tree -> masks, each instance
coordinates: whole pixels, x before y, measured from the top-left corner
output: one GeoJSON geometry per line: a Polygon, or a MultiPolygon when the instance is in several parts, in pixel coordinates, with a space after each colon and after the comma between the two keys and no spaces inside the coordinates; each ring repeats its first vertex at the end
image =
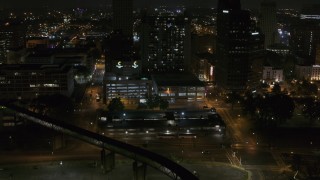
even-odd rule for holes
{"type": "Polygon", "coordinates": [[[309,101],[306,101],[303,107],[302,112],[304,116],[304,117],[308,118],[311,124],[313,124],[315,121],[320,119],[320,103],[319,101],[315,101],[311,99],[307,100],[309,101]]]}
{"type": "Polygon", "coordinates": [[[30,105],[31,108],[40,113],[45,114],[49,114],[68,113],[73,112],[74,106],[73,101],[68,97],[64,95],[58,94],[54,94],[52,95],[48,95],[40,96],[32,101],[30,105]]]}
{"type": "Polygon", "coordinates": [[[162,110],[164,110],[168,108],[169,106],[169,102],[167,100],[163,99],[161,99],[159,104],[159,108],[162,110]]]}
{"type": "Polygon", "coordinates": [[[262,100],[262,96],[259,94],[254,94],[248,91],[248,92],[245,93],[242,103],[244,113],[248,113],[252,116],[254,116],[256,113],[260,105],[262,100]]]}
{"type": "Polygon", "coordinates": [[[284,122],[292,117],[295,107],[295,106],[294,102],[292,98],[286,95],[280,94],[276,94],[274,95],[269,95],[264,97],[259,108],[260,114],[259,118],[262,122],[261,121],[262,125],[267,126],[276,126],[284,122]]]}
{"type": "Polygon", "coordinates": [[[123,111],[124,109],[124,105],[120,98],[114,98],[109,102],[108,107],[109,112],[113,113],[117,113],[123,111]]]}
{"type": "Polygon", "coordinates": [[[308,95],[306,96],[312,95],[316,95],[318,92],[318,88],[316,84],[313,84],[308,81],[304,79],[304,80],[300,81],[302,82],[297,83],[297,87],[296,88],[298,93],[302,95],[308,95]]]}
{"type": "Polygon", "coordinates": [[[158,107],[162,110],[167,109],[169,106],[169,102],[165,99],[161,98],[159,95],[155,94],[153,95],[146,95],[147,102],[146,103],[147,107],[151,109],[158,108],[158,107]]]}
{"type": "Polygon", "coordinates": [[[308,93],[312,95],[317,95],[318,91],[318,86],[315,84],[313,84],[311,83],[308,88],[308,93]]]}
{"type": "Polygon", "coordinates": [[[263,89],[269,88],[270,86],[266,83],[260,83],[259,87],[263,89]]]}
{"type": "Polygon", "coordinates": [[[232,92],[228,94],[227,95],[226,99],[226,103],[231,103],[232,107],[233,110],[234,103],[241,100],[241,96],[237,93],[233,91],[234,92],[232,92]]]}
{"type": "Polygon", "coordinates": [[[153,95],[151,95],[146,97],[147,99],[147,103],[146,103],[148,107],[148,108],[153,109],[159,107],[160,103],[162,99],[159,95],[155,94],[153,95]]]}
{"type": "Polygon", "coordinates": [[[281,88],[279,84],[277,83],[275,83],[273,89],[272,87],[272,92],[276,94],[282,93],[281,92],[281,88]]]}

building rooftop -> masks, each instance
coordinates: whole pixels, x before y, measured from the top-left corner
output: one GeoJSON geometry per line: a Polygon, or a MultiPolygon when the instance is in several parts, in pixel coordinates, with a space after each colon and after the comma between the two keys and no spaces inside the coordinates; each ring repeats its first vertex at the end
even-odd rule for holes
{"type": "Polygon", "coordinates": [[[0,70],[1,72],[8,71],[13,71],[11,72],[18,71],[30,71],[34,70],[35,71],[50,71],[67,72],[73,67],[64,65],[61,64],[59,65],[52,65],[32,64],[2,64],[4,65],[0,65],[0,70]]]}
{"type": "Polygon", "coordinates": [[[153,73],[152,78],[158,86],[191,86],[204,87],[205,85],[204,83],[199,80],[196,76],[190,73],[167,73],[163,74],[154,74],[153,73]]]}

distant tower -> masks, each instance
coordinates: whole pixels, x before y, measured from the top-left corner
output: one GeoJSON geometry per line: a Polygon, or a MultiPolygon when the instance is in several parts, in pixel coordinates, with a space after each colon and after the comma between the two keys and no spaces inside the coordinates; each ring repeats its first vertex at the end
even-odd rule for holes
{"type": "Polygon", "coordinates": [[[320,5],[314,5],[310,6],[307,6],[302,9],[300,19],[297,19],[291,23],[290,30],[291,35],[290,38],[290,45],[292,53],[304,59],[304,64],[311,65],[316,64],[314,63],[319,63],[319,59],[317,59],[318,50],[320,42],[320,5]]]}
{"type": "Polygon", "coordinates": [[[19,24],[14,24],[6,23],[0,25],[0,64],[3,64],[7,62],[7,55],[9,50],[11,49],[24,47],[25,45],[25,28],[23,25],[19,24]]]}
{"type": "Polygon", "coordinates": [[[257,30],[254,23],[250,17],[250,12],[245,10],[241,10],[240,0],[219,0],[218,4],[217,25],[217,39],[216,43],[217,53],[217,61],[215,73],[217,86],[228,91],[241,91],[253,87],[257,83],[256,74],[257,68],[254,68],[254,64],[259,60],[263,47],[263,42],[261,34],[257,30]]]}
{"type": "Polygon", "coordinates": [[[132,39],[133,33],[133,0],[113,0],[112,4],[113,8],[113,30],[120,31],[118,30],[122,31],[123,34],[129,38],[132,39]]]}
{"type": "Polygon", "coordinates": [[[274,1],[270,1],[264,0],[261,4],[261,9],[260,26],[261,30],[265,37],[264,49],[265,48],[266,48],[270,45],[276,43],[278,39],[277,27],[276,10],[276,4],[274,1]]]}
{"type": "Polygon", "coordinates": [[[141,48],[141,53],[143,61],[143,70],[146,72],[171,72],[188,71],[190,67],[191,38],[190,25],[189,19],[183,15],[173,15],[157,14],[155,15],[145,15],[142,19],[142,25],[141,48]]]}

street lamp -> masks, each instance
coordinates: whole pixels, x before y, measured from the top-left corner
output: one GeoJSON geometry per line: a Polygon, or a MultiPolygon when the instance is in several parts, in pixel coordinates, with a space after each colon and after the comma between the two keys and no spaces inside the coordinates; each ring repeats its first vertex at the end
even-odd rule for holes
{"type": "Polygon", "coordinates": [[[125,120],[126,114],[127,113],[123,113],[123,120],[125,120]]]}
{"type": "Polygon", "coordinates": [[[185,113],[183,112],[181,112],[182,117],[181,118],[181,119],[185,119],[184,118],[185,113]]]}

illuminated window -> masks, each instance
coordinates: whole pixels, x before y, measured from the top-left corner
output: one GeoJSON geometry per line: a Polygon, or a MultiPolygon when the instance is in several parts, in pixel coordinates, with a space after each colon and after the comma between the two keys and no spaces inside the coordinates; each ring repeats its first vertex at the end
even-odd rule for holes
{"type": "Polygon", "coordinates": [[[57,84],[44,84],[44,87],[59,87],[59,85],[57,84]]]}

